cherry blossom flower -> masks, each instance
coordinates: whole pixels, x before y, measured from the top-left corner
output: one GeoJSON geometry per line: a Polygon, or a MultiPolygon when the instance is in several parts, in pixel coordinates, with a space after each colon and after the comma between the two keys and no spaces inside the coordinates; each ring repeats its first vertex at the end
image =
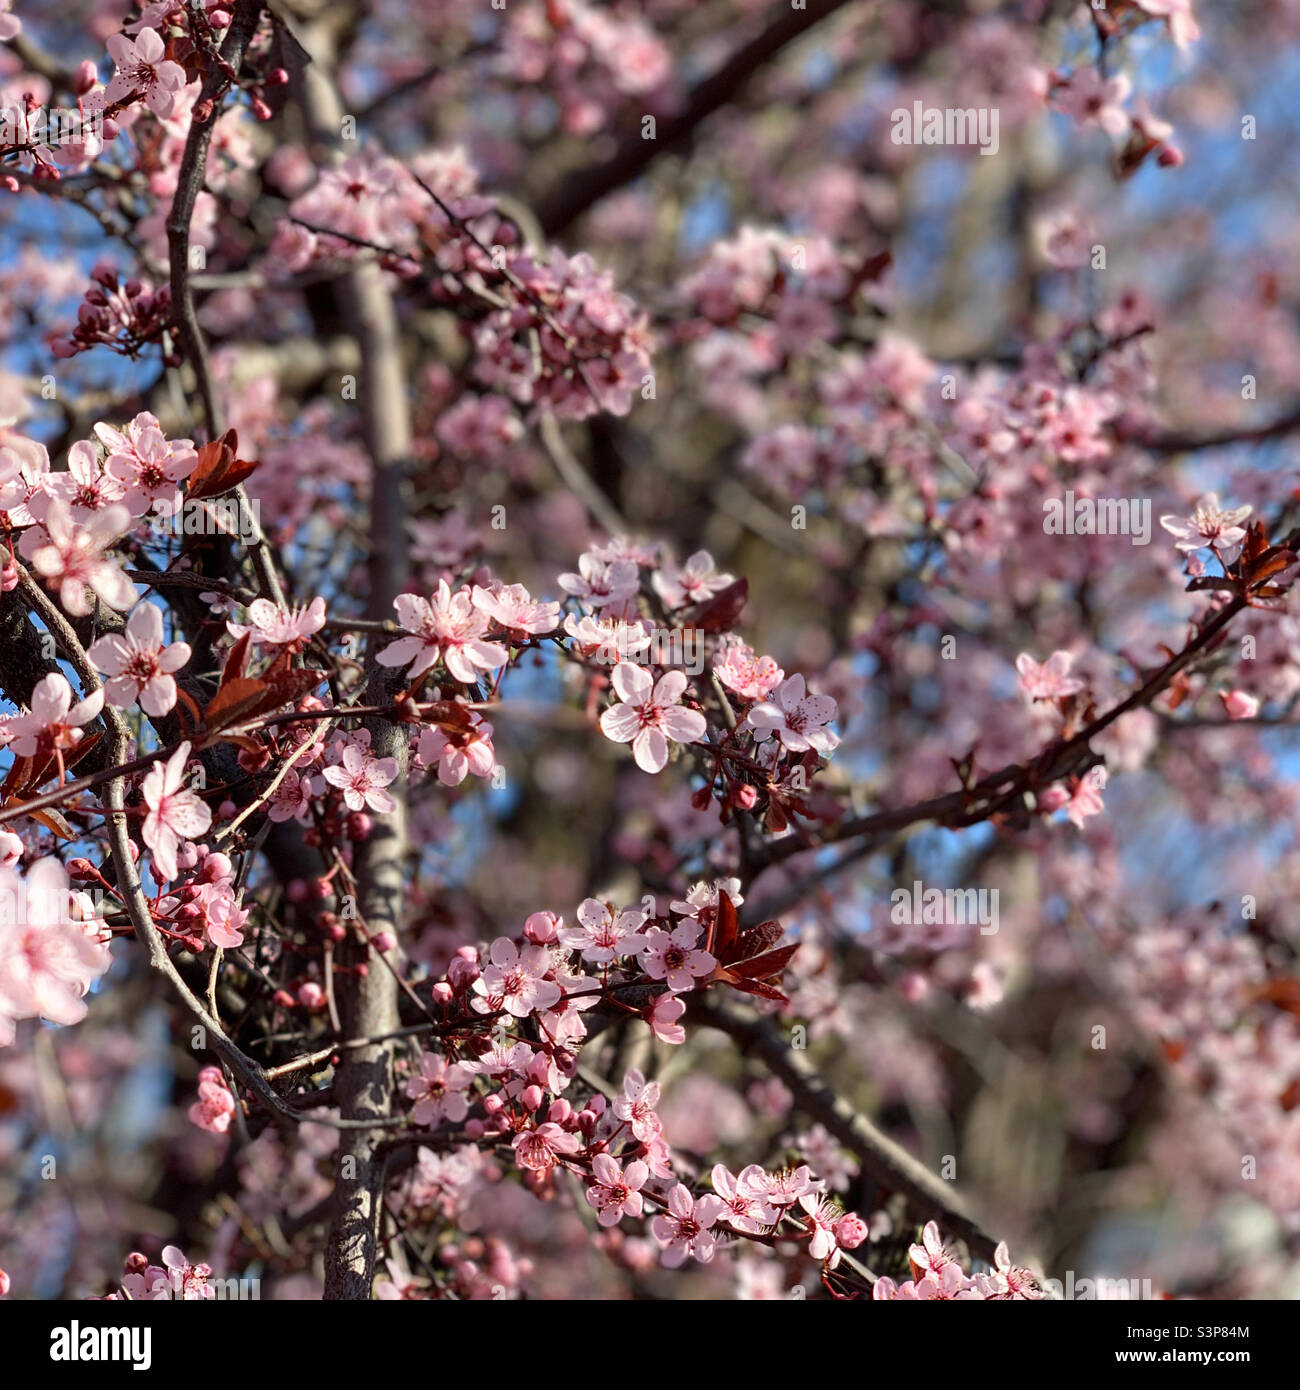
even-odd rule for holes
{"type": "Polygon", "coordinates": [[[12,1040],[12,1021],[33,1016],[66,1025],[79,1023],[88,1012],[84,997],[92,984],[110,968],[111,957],[100,921],[76,917],[66,869],[57,859],[47,858],[36,861],[24,879],[11,869],[0,869],[0,900],[8,909],[0,914],[0,1035],[12,1040]]]}
{"type": "Polygon", "coordinates": [[[1073,117],[1082,126],[1096,125],[1111,136],[1123,136],[1129,128],[1129,120],[1122,104],[1131,89],[1131,81],[1123,73],[1106,79],[1096,67],[1088,66],[1076,70],[1053,90],[1051,99],[1060,110],[1073,117]]]}
{"type": "Polygon", "coordinates": [[[18,756],[34,758],[44,750],[46,754],[70,751],[84,736],[84,726],[99,715],[104,701],[104,689],[97,689],[73,706],[72,691],[67,679],[60,673],[52,672],[37,683],[32,692],[30,711],[9,718],[6,730],[9,745],[18,756]]]}
{"type": "Polygon", "coordinates": [[[1046,789],[1040,797],[1040,805],[1048,815],[1060,809],[1066,809],[1067,817],[1077,828],[1082,829],[1084,820],[1089,817],[1101,814],[1104,809],[1102,794],[1107,782],[1107,774],[1104,767],[1094,767],[1069,789],[1058,783],[1046,789]]]}
{"type": "Polygon", "coordinates": [[[805,1164],[793,1169],[787,1168],[774,1175],[769,1173],[757,1164],[750,1164],[740,1172],[737,1178],[737,1190],[740,1194],[778,1209],[791,1208],[800,1198],[815,1190],[810,1170],[805,1164]]]}
{"type": "Polygon", "coordinates": [[[92,515],[84,524],[75,523],[69,510],[58,498],[51,499],[42,525],[47,542],[43,544],[37,529],[23,535],[22,546],[36,572],[57,589],[61,604],[71,616],[88,616],[93,609],[85,594],[87,587],[110,607],[123,612],[136,602],[135,586],[118,566],[106,557],[108,549],[131,526],[131,516],[125,506],[115,503],[92,515]]]}
{"type": "Polygon", "coordinates": [[[747,717],[758,741],[763,742],[776,735],[783,746],[794,753],[812,749],[827,755],[838,746],[838,736],[827,725],[837,717],[837,703],[829,696],[807,694],[803,675],[795,674],[784,681],[776,688],[772,700],[759,703],[751,708],[747,717]]]}
{"type": "Polygon", "coordinates": [[[667,563],[652,576],[652,584],[667,608],[674,609],[709,598],[725,589],[734,582],[734,576],[716,572],[713,558],[706,550],[695,552],[681,567],[667,563]]]}
{"type": "Polygon", "coordinates": [[[49,498],[57,498],[68,507],[74,521],[83,522],[93,513],[122,500],[126,490],[123,482],[104,471],[93,443],[83,440],[73,444],[68,451],[66,472],[50,473],[44,480],[44,490],[47,495],[46,505],[40,505],[36,496],[28,505],[39,504],[38,520],[44,520],[49,498]]]}
{"type": "Polygon", "coordinates": [[[667,764],[668,740],[687,743],[702,740],[708,724],[701,713],[681,707],[680,699],[687,686],[687,676],[681,671],[669,671],[654,682],[649,670],[621,661],[612,672],[612,683],[622,703],[613,705],[601,715],[601,730],[614,742],[632,742],[635,762],[644,772],[657,773],[667,764]]]}
{"type": "Polygon", "coordinates": [[[522,584],[500,585],[492,591],[475,584],[472,591],[472,604],[506,631],[518,637],[552,632],[560,623],[560,606],[558,602],[534,600],[522,584]]]}
{"type": "Polygon", "coordinates": [[[447,1120],[456,1123],[464,1119],[468,1112],[468,1101],[464,1093],[471,1085],[472,1075],[460,1064],[450,1064],[439,1054],[422,1052],[418,1074],[407,1081],[404,1094],[417,1102],[411,1113],[416,1124],[433,1128],[447,1120]]]}
{"type": "Polygon", "coordinates": [[[175,108],[178,96],[187,81],[184,69],[178,64],[165,58],[165,45],[154,29],[146,28],[139,31],[134,41],[124,34],[112,34],[106,43],[117,70],[104,93],[105,102],[112,105],[142,96],[150,110],[162,119],[170,116],[175,108]]]}
{"type": "Polygon", "coordinates": [[[1160,525],[1176,538],[1175,547],[1187,553],[1212,546],[1230,554],[1236,550],[1245,537],[1246,529],[1239,524],[1250,515],[1252,508],[1248,505],[1224,511],[1220,509],[1217,495],[1211,492],[1199,502],[1194,513],[1188,518],[1169,513],[1160,517],[1160,525]]]}
{"type": "Polygon", "coordinates": [[[147,601],[134,610],[123,633],[99,639],[88,648],[88,656],[96,669],[109,676],[105,689],[108,700],[118,708],[126,708],[138,700],[146,714],[155,717],[167,714],[177,703],[177,687],[173,673],[181,669],[190,659],[192,649],[184,642],[164,643],[162,611],[147,601]]]}
{"type": "Polygon", "coordinates": [[[685,1012],[686,1004],[675,994],[666,991],[655,997],[646,1016],[646,1020],[657,1038],[666,1044],[679,1045],[685,1041],[686,1033],[684,1028],[678,1021],[685,1012]]]}
{"type": "Polygon", "coordinates": [[[510,938],[500,937],[493,941],[489,951],[489,963],[472,988],[487,1001],[500,1001],[492,1004],[492,1008],[503,1008],[515,1017],[524,1018],[533,1012],[549,1009],[559,1002],[563,992],[558,984],[546,978],[551,969],[550,957],[544,947],[528,945],[521,950],[510,938]]]}
{"type": "Polygon", "coordinates": [[[343,750],[340,764],[326,767],[323,772],[325,780],[342,791],[345,804],[351,811],[362,811],[368,808],[382,814],[391,813],[396,807],[396,801],[386,789],[397,777],[399,768],[396,758],[378,758],[357,743],[349,743],[343,750]]]}
{"type": "Polygon", "coordinates": [[[293,818],[301,824],[307,824],[311,817],[311,807],[314,794],[313,779],[290,768],[285,775],[269,801],[267,809],[270,820],[278,824],[293,818]]]}
{"type": "Polygon", "coordinates": [[[167,440],[156,418],[148,412],[142,412],[121,430],[103,423],[95,424],[95,432],[107,450],[104,470],[126,487],[123,502],[133,516],[143,516],[159,503],[165,515],[175,516],[183,500],[178,484],[198,467],[198,454],[190,439],[167,440]]]}
{"type": "Polygon", "coordinates": [[[248,608],[249,624],[227,623],[228,632],[237,639],[249,633],[251,646],[295,654],[305,649],[314,635],[325,625],[326,607],[324,599],[318,596],[305,607],[280,608],[268,599],[256,599],[248,608]]]}
{"type": "Polygon", "coordinates": [[[509,661],[509,653],[502,645],[484,640],[489,630],[489,619],[474,606],[470,589],[462,588],[454,594],[443,579],[431,601],[409,594],[400,595],[393,601],[400,625],[412,635],[395,641],[378,653],[376,659],[382,665],[392,667],[410,664],[406,675],[412,682],[441,660],[452,678],[464,684],[475,684],[481,672],[498,669],[509,661]]]}
{"type": "Polygon", "coordinates": [[[516,1135],[512,1142],[518,1165],[522,1168],[533,1171],[545,1171],[554,1165],[562,1155],[573,1155],[583,1146],[579,1135],[567,1132],[556,1123],[546,1122],[534,1129],[526,1130],[516,1135]]]}
{"type": "Polygon", "coordinates": [[[143,839],[153,854],[155,868],[163,880],[174,880],[178,874],[177,853],[181,839],[194,839],[206,833],[212,822],[212,812],[197,794],[183,785],[185,770],[191,748],[190,741],[183,741],[166,763],[155,762],[143,780],[141,790],[148,809],[142,828],[143,839]]]}
{"type": "Polygon", "coordinates": [[[579,573],[563,573],[557,579],[564,591],[576,597],[589,609],[601,609],[625,604],[636,596],[639,588],[639,569],[635,562],[627,559],[601,560],[588,553],[579,556],[579,573]]]}
{"type": "Polygon", "coordinates": [[[716,1239],[711,1231],[723,1210],[723,1201],[710,1193],[695,1199],[687,1187],[678,1183],[669,1194],[667,1214],[655,1216],[651,1223],[652,1233],[661,1246],[663,1265],[667,1268],[677,1268],[692,1256],[701,1263],[709,1263],[715,1254],[716,1239]]]}
{"type": "Polygon", "coordinates": [[[1082,692],[1085,688],[1083,681],[1068,674],[1073,660],[1072,654],[1063,650],[1056,650],[1041,666],[1027,653],[1021,653],[1016,659],[1016,668],[1019,673],[1021,688],[1033,700],[1060,698],[1082,692]]]}
{"type": "Polygon", "coordinates": [[[602,1227],[616,1226],[623,1216],[636,1217],[641,1215],[643,1208],[641,1189],[650,1175],[646,1163],[635,1159],[622,1169],[614,1158],[607,1153],[599,1153],[592,1160],[594,1183],[586,1189],[587,1202],[598,1212],[598,1224],[602,1227]]]}
{"type": "Polygon", "coordinates": [[[223,1074],[219,1067],[209,1066],[202,1069],[199,1075],[198,1100],[189,1107],[188,1119],[200,1128],[219,1135],[228,1132],[236,1106],[236,1100],[226,1084],[223,1074]]]}
{"type": "Polygon", "coordinates": [[[637,1068],[629,1068],[625,1074],[623,1094],[614,1099],[612,1107],[616,1117],[629,1124],[635,1137],[645,1143],[662,1135],[662,1125],[655,1111],[661,1095],[659,1083],[646,1081],[643,1074],[637,1068]]]}
{"type": "Polygon", "coordinates": [[[459,786],[470,773],[481,778],[491,777],[497,765],[492,739],[493,726],[475,712],[471,716],[474,725],[471,730],[450,734],[440,727],[432,727],[422,731],[417,746],[418,756],[426,767],[436,767],[439,782],[446,786],[459,786]]]}
{"type": "Polygon", "coordinates": [[[779,1218],[779,1212],[765,1201],[741,1191],[737,1179],[724,1164],[719,1163],[712,1168],[711,1177],[713,1190],[724,1204],[723,1219],[736,1230],[754,1234],[774,1225],[779,1218]]]}
{"type": "Polygon", "coordinates": [[[1165,19],[1173,42],[1181,49],[1185,49],[1192,42],[1199,39],[1201,32],[1192,12],[1191,0],[1137,0],[1138,7],[1147,14],[1165,19]]]}
{"type": "Polygon", "coordinates": [[[836,1236],[836,1226],[843,1213],[832,1201],[816,1193],[805,1193],[798,1200],[798,1206],[802,1209],[804,1225],[812,1232],[808,1252],[813,1259],[823,1263],[830,1269],[834,1269],[840,1261],[840,1251],[836,1236]]]}
{"type": "Polygon", "coordinates": [[[771,656],[758,657],[744,641],[732,640],[721,646],[713,661],[713,669],[724,686],[743,698],[751,700],[766,700],[784,679],[784,673],[771,656]]]}
{"type": "Polygon", "coordinates": [[[640,950],[644,969],[652,979],[665,980],[670,990],[677,993],[694,989],[697,980],[711,974],[717,965],[715,957],[707,951],[695,948],[701,933],[700,923],[689,917],[670,932],[655,928],[646,933],[640,950]]]}
{"type": "Polygon", "coordinates": [[[957,1266],[956,1258],[946,1249],[937,1225],[933,1220],[923,1227],[921,1242],[912,1244],[909,1248],[909,1260],[914,1278],[919,1280],[925,1273],[940,1274],[946,1267],[957,1266]]]}
{"type": "Polygon", "coordinates": [[[588,898],[576,909],[580,927],[563,928],[558,935],[561,942],[571,950],[579,950],[583,960],[596,964],[608,964],[618,957],[629,955],[641,949],[642,942],[637,934],[647,918],[643,911],[627,910],[615,915],[609,906],[593,898],[588,898]]]}

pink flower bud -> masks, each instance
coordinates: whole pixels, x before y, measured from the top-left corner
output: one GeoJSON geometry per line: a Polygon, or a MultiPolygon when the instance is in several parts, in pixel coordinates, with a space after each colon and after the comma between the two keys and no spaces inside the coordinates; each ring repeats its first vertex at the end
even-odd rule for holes
{"type": "Polygon", "coordinates": [[[373,829],[373,818],[365,812],[350,812],[346,818],[345,825],[345,834],[350,841],[358,842],[366,840],[370,835],[373,829]]]}
{"type": "Polygon", "coordinates": [[[321,987],[313,982],[307,982],[300,987],[297,994],[298,1002],[304,1007],[311,1009],[317,1008],[325,1002],[325,995],[321,987]]]}
{"type": "Polygon", "coordinates": [[[483,1102],[483,1107],[486,1113],[491,1116],[497,1114],[503,1109],[504,1101],[500,1093],[495,1092],[488,1095],[483,1102]]]}
{"type": "Polygon", "coordinates": [[[384,930],[371,937],[371,944],[374,949],[383,953],[389,953],[397,947],[397,939],[394,933],[384,930]]]}
{"type": "Polygon", "coordinates": [[[440,981],[433,986],[431,993],[434,1002],[444,1008],[449,1007],[454,1001],[455,993],[451,985],[444,981],[440,981]]]}
{"type": "Polygon", "coordinates": [[[837,1244],[843,1249],[853,1249],[860,1245],[867,1239],[868,1231],[866,1223],[855,1213],[850,1212],[845,1214],[834,1226],[833,1231],[837,1244]]]}
{"type": "Polygon", "coordinates": [[[527,1111],[534,1111],[540,1107],[544,1098],[544,1093],[540,1087],[535,1084],[531,1084],[524,1089],[521,1096],[521,1103],[527,1111]]]}
{"type": "Polygon", "coordinates": [[[558,933],[557,919],[554,914],[544,911],[531,914],[526,920],[524,926],[524,934],[527,940],[536,945],[545,945],[557,939],[558,933]]]}
{"type": "Polygon", "coordinates": [[[74,80],[74,89],[77,96],[85,96],[94,88],[98,80],[96,65],[89,59],[84,59],[78,66],[74,80]]]}
{"type": "Polygon", "coordinates": [[[554,1101],[548,1109],[547,1117],[548,1121],[567,1127],[574,1112],[571,1103],[561,1098],[554,1101]]]}
{"type": "Polygon", "coordinates": [[[1235,689],[1225,694],[1219,694],[1228,718],[1232,720],[1251,719],[1257,715],[1260,705],[1259,698],[1239,689],[1235,689]]]}

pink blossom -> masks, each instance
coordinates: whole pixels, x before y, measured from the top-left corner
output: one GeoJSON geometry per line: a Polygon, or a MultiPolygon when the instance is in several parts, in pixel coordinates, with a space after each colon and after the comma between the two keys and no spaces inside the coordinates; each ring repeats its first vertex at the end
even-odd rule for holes
{"type": "Polygon", "coordinates": [[[577,908],[577,917],[581,926],[561,929],[558,937],[568,949],[580,951],[583,960],[596,964],[608,964],[617,958],[640,951],[642,940],[637,934],[647,918],[642,911],[628,910],[615,915],[609,906],[593,898],[588,898],[577,908]]]}
{"type": "Polygon", "coordinates": [[[107,41],[109,53],[116,66],[116,71],[104,94],[105,101],[111,105],[143,96],[146,104],[155,115],[165,119],[173,113],[179,93],[187,85],[184,69],[178,64],[165,58],[165,45],[154,29],[146,28],[139,31],[134,42],[124,34],[112,34],[107,41]]]}
{"type": "Polygon", "coordinates": [[[23,536],[22,546],[36,572],[57,588],[61,604],[71,616],[87,616],[93,610],[85,595],[88,587],[110,607],[124,612],[136,602],[135,586],[121,569],[106,556],[110,547],[131,526],[131,516],[126,507],[115,503],[91,515],[83,525],[73,521],[69,508],[53,497],[46,512],[43,527],[47,543],[42,544],[40,532],[35,529],[23,536]]]}
{"type": "Polygon", "coordinates": [[[560,606],[558,602],[546,602],[534,600],[523,585],[502,585],[491,591],[475,584],[472,593],[473,604],[506,631],[519,636],[544,634],[553,631],[560,622],[560,606]]]}
{"type": "MultiPolygon", "coordinates": [[[[94,444],[82,439],[69,448],[66,472],[49,474],[44,480],[44,489],[49,498],[57,498],[66,505],[75,521],[84,522],[90,514],[122,500],[126,490],[123,482],[104,471],[94,444]]],[[[40,507],[38,519],[43,520],[48,503],[40,505],[37,496],[31,501],[40,507]]]]}
{"type": "Polygon", "coordinates": [[[142,793],[148,809],[142,828],[143,839],[152,852],[156,870],[163,880],[174,880],[178,874],[177,853],[181,839],[194,839],[206,833],[212,821],[211,811],[198,795],[183,785],[184,774],[191,748],[189,741],[183,741],[166,763],[155,762],[142,782],[142,793]]]}
{"type": "Polygon", "coordinates": [[[278,824],[293,818],[303,825],[309,822],[313,795],[312,779],[290,768],[286,773],[269,801],[267,809],[270,820],[278,824]]]}
{"type": "Polygon", "coordinates": [[[576,597],[589,609],[600,609],[625,604],[637,594],[639,587],[639,571],[636,563],[628,559],[600,560],[589,554],[583,554],[579,559],[579,573],[563,573],[558,578],[559,585],[568,593],[576,597]]]}
{"type": "Polygon", "coordinates": [[[734,576],[716,572],[713,557],[706,551],[702,550],[695,553],[680,567],[668,562],[652,576],[652,584],[667,608],[673,609],[705,600],[722,591],[734,582],[734,576]]]}
{"type": "Polygon", "coordinates": [[[524,1169],[534,1171],[545,1171],[554,1165],[562,1155],[573,1155],[583,1146],[578,1135],[567,1132],[556,1123],[546,1122],[534,1129],[526,1130],[516,1135],[512,1142],[518,1165],[524,1169]]]}
{"type": "Polygon", "coordinates": [[[684,992],[694,988],[697,980],[711,974],[718,963],[708,951],[694,948],[701,934],[701,926],[696,920],[687,918],[670,932],[655,928],[646,933],[640,949],[644,969],[651,978],[665,981],[672,992],[684,992]]]}
{"type": "Polygon", "coordinates": [[[684,1042],[686,1037],[685,1029],[678,1021],[685,1012],[686,1006],[685,1002],[672,992],[664,992],[655,997],[646,1016],[648,1022],[656,1038],[667,1044],[678,1045],[684,1042]]]}
{"type": "Polygon", "coordinates": [[[311,638],[325,625],[326,605],[324,599],[318,596],[305,607],[281,608],[266,599],[257,599],[248,608],[248,625],[227,622],[227,630],[237,639],[249,633],[251,646],[289,653],[301,652],[308,646],[311,638]]]}
{"type": "Polygon", "coordinates": [[[563,996],[559,985],[546,977],[552,968],[550,958],[544,947],[528,945],[521,950],[510,938],[500,937],[493,941],[489,951],[489,963],[480,978],[474,982],[473,990],[496,1008],[503,1008],[515,1017],[524,1018],[533,1012],[551,1009],[563,996]]]}
{"type": "Polygon", "coordinates": [[[1123,136],[1129,128],[1128,116],[1122,105],[1131,88],[1130,80],[1123,74],[1106,79],[1096,67],[1089,66],[1077,69],[1052,92],[1052,101],[1060,110],[1073,117],[1081,126],[1096,125],[1111,136],[1123,136]]]}
{"type": "Polygon", "coordinates": [[[0,916],[0,1032],[9,1032],[13,1020],[36,1016],[64,1025],[79,1023],[88,1012],[84,998],[91,984],[108,970],[112,961],[101,922],[81,915],[64,867],[56,858],[37,860],[24,879],[11,869],[0,869],[0,896],[11,908],[0,916]]]}
{"type": "Polygon", "coordinates": [[[176,515],[182,500],[178,484],[198,467],[198,454],[190,439],[167,440],[156,418],[148,412],[142,412],[121,430],[102,423],[95,424],[95,432],[108,451],[105,466],[106,472],[125,486],[124,504],[133,516],[142,516],[159,503],[164,515],[176,515]]]}
{"type": "Polygon", "coordinates": [[[1067,817],[1075,826],[1082,830],[1085,818],[1101,814],[1104,808],[1101,794],[1106,785],[1107,775],[1104,767],[1095,767],[1077,781],[1072,791],[1058,783],[1048,788],[1040,796],[1040,804],[1043,810],[1049,814],[1063,808],[1067,810],[1067,817]]]}
{"type": "Polygon", "coordinates": [[[621,661],[612,672],[612,684],[622,703],[613,705],[601,715],[601,730],[614,742],[632,742],[635,762],[644,771],[656,774],[667,764],[669,740],[686,743],[702,740],[708,724],[701,713],[681,707],[680,699],[687,686],[687,677],[682,671],[668,671],[655,684],[649,670],[621,661]]]}
{"type": "Polygon", "coordinates": [[[836,1236],[836,1227],[842,1213],[833,1202],[817,1193],[805,1193],[798,1200],[798,1205],[802,1210],[804,1223],[810,1232],[809,1254],[813,1259],[825,1264],[827,1268],[834,1269],[840,1261],[840,1251],[836,1236]]]}
{"type": "Polygon", "coordinates": [[[145,713],[155,717],[167,714],[177,703],[177,687],[173,673],[181,669],[190,659],[192,649],[184,642],[164,643],[162,611],[147,601],[134,610],[122,634],[101,638],[89,647],[88,656],[97,669],[110,677],[105,686],[107,698],[115,707],[126,708],[138,700],[145,713]]]}
{"type": "Polygon", "coordinates": [[[596,1154],[592,1162],[594,1181],[586,1190],[587,1201],[598,1213],[598,1224],[602,1227],[616,1226],[623,1216],[637,1217],[642,1214],[643,1200],[640,1190],[650,1175],[646,1163],[634,1159],[623,1171],[615,1159],[606,1153],[596,1154]]]}
{"type": "Polygon", "coordinates": [[[435,1127],[445,1120],[455,1123],[464,1119],[468,1112],[468,1102],[464,1092],[470,1087],[472,1076],[462,1065],[449,1063],[439,1054],[422,1052],[418,1074],[407,1081],[404,1094],[417,1102],[412,1111],[412,1119],[419,1125],[435,1127]]]}
{"type": "Polygon", "coordinates": [[[656,1082],[648,1082],[637,1068],[629,1068],[625,1074],[623,1094],[615,1098],[612,1105],[613,1111],[617,1118],[629,1124],[635,1137],[645,1143],[660,1136],[663,1130],[656,1111],[660,1096],[660,1085],[656,1082]]]}
{"type": "Polygon", "coordinates": [[[713,668],[723,685],[744,699],[755,700],[766,700],[784,678],[784,673],[771,656],[758,657],[748,645],[738,640],[732,640],[721,647],[714,659],[713,668]]]}
{"type": "Polygon", "coordinates": [[[688,1188],[679,1183],[669,1194],[667,1214],[655,1216],[651,1223],[651,1232],[661,1245],[663,1266],[676,1269],[691,1255],[701,1263],[708,1263],[714,1256],[716,1241],[711,1232],[723,1210],[723,1202],[711,1193],[695,1199],[688,1188]]]}
{"type": "Polygon", "coordinates": [[[431,601],[409,594],[399,595],[394,601],[399,623],[411,636],[399,639],[379,652],[376,659],[382,665],[392,667],[408,665],[407,678],[413,681],[427,671],[441,659],[452,678],[464,684],[474,684],[482,672],[498,669],[509,661],[509,653],[501,645],[484,640],[489,629],[488,618],[474,606],[470,589],[462,588],[454,594],[443,579],[431,601]]]}
{"type": "Polygon", "coordinates": [[[827,725],[837,717],[837,703],[829,696],[807,694],[803,675],[795,674],[777,686],[771,701],[759,703],[750,709],[747,717],[758,741],[765,741],[775,734],[784,747],[794,753],[813,749],[827,755],[838,746],[838,736],[827,725]]]}
{"type": "Polygon", "coordinates": [[[446,786],[459,786],[470,773],[481,778],[491,777],[497,765],[492,739],[493,726],[476,713],[472,713],[473,729],[449,734],[439,726],[422,730],[417,747],[418,755],[426,767],[436,767],[439,782],[446,786]]]}
{"type": "Polygon", "coordinates": [[[202,1069],[199,1076],[198,1100],[189,1107],[188,1114],[189,1120],[200,1128],[213,1133],[222,1134],[228,1131],[236,1106],[235,1098],[228,1088],[220,1068],[211,1065],[202,1069]]]}
{"type": "Polygon", "coordinates": [[[1015,660],[1022,690],[1033,700],[1061,698],[1082,692],[1085,688],[1083,681],[1068,674],[1073,660],[1072,654],[1064,650],[1057,650],[1041,666],[1027,653],[1021,653],[1015,660]]]}
{"type": "Polygon", "coordinates": [[[368,808],[382,814],[391,813],[396,807],[396,801],[386,789],[397,777],[399,768],[396,758],[375,758],[369,750],[350,742],[343,750],[340,763],[325,768],[323,774],[325,781],[342,790],[344,803],[351,811],[362,811],[368,808]]]}
{"type": "Polygon", "coordinates": [[[775,1225],[779,1218],[779,1211],[762,1199],[741,1191],[737,1179],[724,1164],[719,1163],[712,1168],[711,1175],[713,1190],[724,1204],[723,1219],[736,1230],[753,1234],[775,1225]]]}
{"type": "Polygon", "coordinates": [[[99,688],[72,706],[72,690],[67,680],[61,673],[53,672],[41,679],[33,689],[30,711],[9,718],[6,731],[10,747],[20,757],[36,758],[43,748],[46,753],[70,751],[84,736],[84,726],[100,714],[105,692],[99,688]]]}
{"type": "Polygon", "coordinates": [[[1210,493],[1199,502],[1194,513],[1189,518],[1168,514],[1160,516],[1160,525],[1176,538],[1175,543],[1177,549],[1187,552],[1212,547],[1231,553],[1237,549],[1246,536],[1246,529],[1239,524],[1250,515],[1252,508],[1248,505],[1225,511],[1220,509],[1216,493],[1210,493]]]}

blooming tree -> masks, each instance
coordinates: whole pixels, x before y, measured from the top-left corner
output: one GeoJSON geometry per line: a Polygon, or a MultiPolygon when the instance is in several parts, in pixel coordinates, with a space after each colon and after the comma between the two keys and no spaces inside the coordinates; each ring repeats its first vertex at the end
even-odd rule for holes
{"type": "Polygon", "coordinates": [[[1294,432],[1300,429],[1300,287],[1291,244],[1261,212],[1226,232],[1204,191],[1224,176],[1243,205],[1277,198],[1286,125],[1242,106],[1300,23],[1295,5],[1083,0],[739,0],[720,8],[683,1],[73,0],[53,12],[0,5],[3,126],[0,417],[0,1153],[0,1296],[209,1299],[215,1279],[254,1279],[274,1298],[447,1300],[545,1296],[1040,1300],[1065,1268],[1234,1298],[1295,1285],[1300,1219],[1300,865],[1289,732],[1300,691],[1294,432]]]}

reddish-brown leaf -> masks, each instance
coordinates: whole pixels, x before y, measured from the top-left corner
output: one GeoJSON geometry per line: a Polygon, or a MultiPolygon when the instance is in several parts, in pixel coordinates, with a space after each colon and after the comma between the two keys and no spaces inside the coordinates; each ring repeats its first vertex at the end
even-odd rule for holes
{"type": "Polygon", "coordinates": [[[724,959],[724,963],[750,958],[776,945],[784,934],[784,929],[780,923],[775,921],[768,921],[741,932],[731,951],[724,959]]]}
{"type": "Polygon", "coordinates": [[[58,837],[65,840],[74,840],[78,838],[78,833],[57,810],[51,807],[32,812],[32,818],[49,829],[58,837]]]}
{"type": "Polygon", "coordinates": [[[739,927],[738,914],[732,901],[725,891],[718,891],[718,901],[713,920],[707,939],[711,944],[706,944],[705,948],[720,961],[727,960],[737,938],[739,927]]]}
{"type": "Polygon", "coordinates": [[[733,976],[728,972],[722,979],[733,988],[744,993],[757,996],[782,1003],[789,1003],[788,996],[778,989],[761,981],[733,976]]]}
{"type": "Polygon", "coordinates": [[[778,975],[784,970],[799,948],[798,942],[754,957],[727,964],[727,974],[736,974],[752,979],[766,979],[778,975]]]}
{"type": "Polygon", "coordinates": [[[689,620],[689,625],[709,633],[722,632],[734,627],[739,619],[747,601],[748,591],[748,581],[742,577],[697,606],[689,620]]]}
{"type": "Polygon", "coordinates": [[[263,682],[236,675],[228,680],[224,679],[220,688],[205,712],[204,721],[208,733],[232,726],[244,718],[250,717],[267,696],[267,685],[263,682]]]}
{"type": "Polygon", "coordinates": [[[246,632],[235,643],[228,655],[223,670],[221,682],[223,686],[232,679],[243,677],[250,643],[251,633],[246,632]]]}
{"type": "Polygon", "coordinates": [[[258,463],[237,459],[237,431],[230,429],[220,439],[202,446],[198,452],[199,463],[187,479],[186,494],[190,500],[214,497],[231,490],[249,476],[258,467],[258,463]]]}

